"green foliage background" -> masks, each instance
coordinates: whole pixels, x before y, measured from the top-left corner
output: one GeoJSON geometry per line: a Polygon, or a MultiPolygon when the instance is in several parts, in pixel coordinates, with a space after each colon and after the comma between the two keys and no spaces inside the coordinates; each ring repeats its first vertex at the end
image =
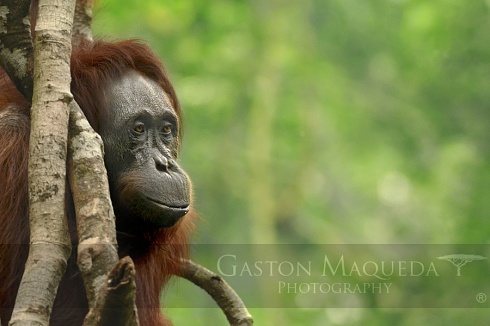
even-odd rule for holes
{"type": "MultiPolygon", "coordinates": [[[[186,127],[181,161],[194,182],[196,208],[202,218],[196,243],[490,243],[490,179],[490,2],[482,0],[369,0],[213,0],[144,0],[101,0],[95,12],[94,34],[111,38],[139,38],[147,41],[163,59],[169,71],[184,108],[186,127]]],[[[490,312],[484,309],[252,309],[257,325],[482,325],[488,322],[490,312]]],[[[218,309],[175,309],[167,311],[177,325],[226,325],[218,309]]],[[[167,297],[182,296],[181,300],[205,300],[198,290],[179,283],[167,297]]]]}

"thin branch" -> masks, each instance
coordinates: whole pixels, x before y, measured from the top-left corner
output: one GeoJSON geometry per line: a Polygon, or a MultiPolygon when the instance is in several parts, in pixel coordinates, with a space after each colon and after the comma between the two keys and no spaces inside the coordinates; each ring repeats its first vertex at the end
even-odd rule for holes
{"type": "Polygon", "coordinates": [[[83,277],[90,307],[94,307],[97,295],[106,282],[106,277],[118,261],[117,244],[115,225],[115,218],[110,197],[107,174],[103,158],[103,144],[101,138],[91,127],[77,103],[73,101],[70,106],[69,142],[68,155],[68,170],[70,185],[77,214],[77,228],[79,241],[78,250],[78,265],[83,277]]]}
{"type": "Polygon", "coordinates": [[[17,88],[25,97],[29,102],[32,98],[33,86],[32,74],[33,64],[33,47],[31,35],[30,16],[29,17],[30,0],[1,0],[0,5],[0,64],[7,73],[17,88]]]}
{"type": "Polygon", "coordinates": [[[241,299],[237,294],[220,276],[201,266],[189,260],[184,260],[180,276],[190,281],[205,290],[216,302],[225,314],[231,326],[246,326],[253,325],[253,319],[241,299]]]}

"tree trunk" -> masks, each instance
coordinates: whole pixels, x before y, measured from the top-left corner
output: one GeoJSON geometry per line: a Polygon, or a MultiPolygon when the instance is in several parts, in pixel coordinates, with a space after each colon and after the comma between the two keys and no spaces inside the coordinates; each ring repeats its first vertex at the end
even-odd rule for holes
{"type": "Polygon", "coordinates": [[[71,34],[75,0],[60,1],[52,0],[41,0],[39,4],[39,17],[37,21],[34,49],[34,78],[33,105],[31,111],[31,122],[29,170],[28,174],[29,184],[29,206],[31,236],[29,254],[21,284],[18,293],[10,325],[47,325],[60,280],[64,273],[71,250],[71,242],[69,237],[65,212],[66,156],[67,151],[68,105],[73,99],[69,89],[70,79],[71,34]]]}

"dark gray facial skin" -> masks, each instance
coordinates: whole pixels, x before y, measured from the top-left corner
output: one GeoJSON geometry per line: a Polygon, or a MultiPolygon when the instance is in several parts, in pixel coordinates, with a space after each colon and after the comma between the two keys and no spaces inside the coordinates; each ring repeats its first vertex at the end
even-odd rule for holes
{"type": "Polygon", "coordinates": [[[164,228],[172,226],[189,211],[191,196],[191,188],[189,178],[176,162],[179,146],[179,120],[167,96],[157,83],[135,71],[129,71],[120,79],[111,84],[106,91],[110,109],[108,118],[102,121],[100,134],[103,140],[105,149],[105,162],[108,173],[112,199],[116,211],[118,230],[133,231],[164,228]]]}

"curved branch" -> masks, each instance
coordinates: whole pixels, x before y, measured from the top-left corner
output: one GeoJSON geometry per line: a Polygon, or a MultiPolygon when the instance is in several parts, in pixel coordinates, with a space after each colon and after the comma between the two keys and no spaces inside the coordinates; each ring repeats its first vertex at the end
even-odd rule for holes
{"type": "Polygon", "coordinates": [[[225,314],[231,326],[246,326],[253,325],[253,319],[239,296],[227,283],[224,279],[215,273],[189,260],[185,260],[184,259],[180,276],[190,281],[204,290],[213,298],[225,314]]]}

